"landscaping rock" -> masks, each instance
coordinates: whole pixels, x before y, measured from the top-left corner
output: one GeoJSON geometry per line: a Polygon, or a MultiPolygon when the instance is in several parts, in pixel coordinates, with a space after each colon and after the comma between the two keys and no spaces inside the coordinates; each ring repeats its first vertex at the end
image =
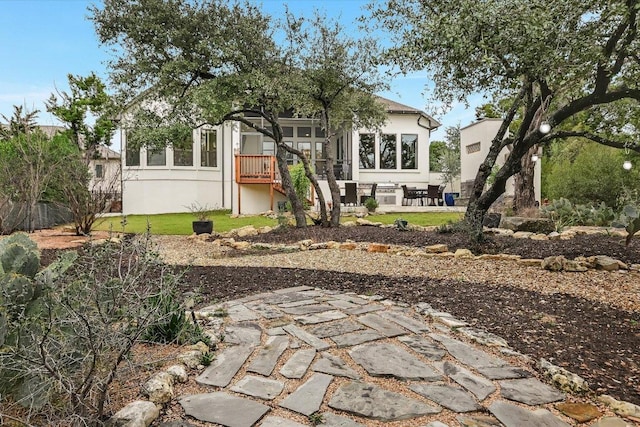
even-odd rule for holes
{"type": "Polygon", "coordinates": [[[500,213],[495,212],[491,212],[486,214],[483,220],[483,225],[484,227],[493,228],[498,228],[500,225],[502,214],[500,213]]]}
{"type": "Polygon", "coordinates": [[[367,250],[368,252],[377,253],[386,253],[390,250],[390,245],[374,243],[370,243],[367,250]]]}
{"type": "Polygon", "coordinates": [[[590,404],[584,403],[561,403],[556,405],[556,409],[557,409],[565,415],[581,423],[584,423],[597,418],[601,416],[602,414],[596,406],[590,404]]]}
{"type": "Polygon", "coordinates": [[[551,256],[543,259],[541,266],[546,270],[553,271],[561,271],[566,260],[565,256],[551,256]]]}
{"type": "Polygon", "coordinates": [[[320,373],[314,373],[311,378],[302,385],[281,402],[280,406],[302,414],[308,416],[317,411],[320,407],[327,389],[334,377],[333,376],[320,373]]]}
{"type": "Polygon", "coordinates": [[[551,219],[545,218],[508,217],[502,216],[500,223],[500,228],[512,230],[515,232],[522,231],[527,232],[548,234],[555,231],[555,224],[551,219]]]}
{"type": "Polygon", "coordinates": [[[180,365],[173,365],[165,369],[167,373],[174,377],[174,380],[180,383],[184,383],[188,381],[188,375],[184,366],[180,365]]]}
{"type": "Polygon", "coordinates": [[[147,401],[135,401],[130,403],[113,415],[106,424],[109,427],[148,427],[159,415],[159,408],[154,403],[147,401]]]}
{"type": "Polygon", "coordinates": [[[565,260],[567,259],[563,260],[563,270],[569,272],[584,272],[588,270],[588,268],[585,264],[575,260],[565,260]]]}
{"type": "Polygon", "coordinates": [[[437,244],[433,245],[427,246],[423,249],[428,253],[442,253],[449,252],[448,246],[444,244],[437,244]]]}
{"type": "Polygon", "coordinates": [[[170,374],[166,372],[160,372],[153,375],[142,387],[142,394],[147,397],[152,403],[163,404],[169,402],[173,397],[173,391],[174,377],[170,374]]]}
{"type": "Polygon", "coordinates": [[[610,271],[615,271],[620,269],[619,261],[612,258],[608,256],[601,255],[595,257],[595,268],[599,270],[610,271]]]}
{"type": "Polygon", "coordinates": [[[564,399],[564,394],[534,378],[527,378],[525,379],[517,379],[500,381],[501,395],[507,399],[531,405],[538,405],[558,401],[564,399]]]}
{"type": "Polygon", "coordinates": [[[600,395],[598,400],[606,404],[617,414],[621,416],[633,419],[636,421],[640,420],[640,406],[627,402],[623,401],[619,401],[612,397],[607,395],[600,395]]]}
{"type": "Polygon", "coordinates": [[[454,258],[459,259],[473,259],[474,257],[473,253],[468,249],[466,249],[460,248],[462,249],[457,249],[455,253],[454,254],[454,258]]]}
{"type": "Polygon", "coordinates": [[[539,367],[545,376],[551,380],[555,386],[556,386],[561,390],[566,392],[585,393],[590,390],[587,382],[579,376],[565,369],[552,364],[544,359],[540,359],[539,367]]]}

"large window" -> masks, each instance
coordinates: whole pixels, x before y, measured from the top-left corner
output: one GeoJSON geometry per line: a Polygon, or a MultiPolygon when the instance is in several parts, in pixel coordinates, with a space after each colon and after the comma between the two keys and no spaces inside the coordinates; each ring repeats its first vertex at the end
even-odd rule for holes
{"type": "Polygon", "coordinates": [[[140,166],[140,150],[138,149],[129,148],[127,145],[126,149],[125,158],[125,162],[126,166],[140,166]]]}
{"type": "Polygon", "coordinates": [[[418,134],[402,134],[401,137],[401,169],[417,169],[417,150],[418,134]]]}
{"type": "Polygon", "coordinates": [[[382,134],[380,144],[380,169],[396,169],[397,165],[397,143],[395,134],[382,134]]]}
{"type": "Polygon", "coordinates": [[[174,166],[193,166],[193,143],[191,138],[190,138],[182,144],[178,145],[174,145],[173,152],[174,166]]]}
{"type": "Polygon", "coordinates": [[[149,147],[147,150],[147,166],[166,166],[166,148],[160,148],[154,149],[149,147]]]}
{"type": "Polygon", "coordinates": [[[217,167],[217,130],[201,130],[201,167],[217,167]]]}
{"type": "Polygon", "coordinates": [[[360,134],[359,155],[359,165],[360,169],[375,169],[375,134],[360,134]]]}

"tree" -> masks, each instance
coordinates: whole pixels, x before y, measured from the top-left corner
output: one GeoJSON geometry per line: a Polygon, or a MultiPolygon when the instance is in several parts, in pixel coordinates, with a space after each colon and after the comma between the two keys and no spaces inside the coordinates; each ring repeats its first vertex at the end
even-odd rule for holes
{"type": "Polygon", "coordinates": [[[441,160],[447,150],[446,142],[442,141],[431,141],[429,148],[429,163],[430,171],[435,172],[441,172],[441,160]]]}
{"type": "Polygon", "coordinates": [[[88,77],[67,75],[71,93],[59,92],[57,97],[54,93],[46,103],[47,110],[68,126],[67,133],[71,140],[77,144],[82,150],[87,164],[95,157],[100,146],[110,146],[112,137],[115,131],[116,125],[114,121],[115,113],[115,106],[106,91],[106,85],[92,72],[88,77]],[[95,117],[95,123],[91,126],[88,121],[89,115],[95,117]]]}
{"type": "Polygon", "coordinates": [[[507,179],[522,170],[522,161],[536,144],[544,145],[555,139],[571,136],[585,137],[601,144],[640,152],[638,129],[624,129],[622,121],[614,121],[618,132],[597,132],[564,130],[563,125],[578,113],[617,109],[624,104],[631,104],[636,112],[640,98],[637,23],[638,8],[635,1],[567,1],[563,2],[499,0],[478,3],[470,0],[452,3],[443,0],[429,1],[387,2],[384,6],[371,8],[373,15],[383,27],[391,31],[396,43],[387,53],[387,58],[404,71],[428,69],[435,83],[434,95],[446,103],[463,100],[473,92],[492,93],[496,99],[507,97],[512,101],[503,117],[503,123],[492,141],[491,148],[476,177],[465,218],[473,227],[478,238],[482,238],[482,221],[489,207],[504,191],[507,179]],[[485,190],[485,183],[501,150],[508,145],[512,147],[503,166],[496,175],[494,184],[485,190]],[[519,111],[522,119],[513,133],[506,135],[519,111]],[[550,125],[551,132],[545,133],[539,129],[542,123],[550,125]]]}
{"type": "Polygon", "coordinates": [[[48,136],[41,130],[34,125],[38,112],[25,112],[19,107],[14,107],[14,115],[9,121],[8,131],[0,139],[0,194],[9,201],[18,205],[18,212],[15,219],[10,224],[2,223],[2,232],[10,232],[26,219],[28,231],[34,231],[35,207],[67,164],[69,160],[78,150],[65,136],[61,135],[48,136]]]}
{"type": "Polygon", "coordinates": [[[71,209],[77,235],[84,235],[90,233],[99,213],[104,211],[119,186],[119,174],[113,174],[106,178],[110,181],[101,182],[94,180],[91,186],[91,174],[89,170],[90,162],[100,157],[100,148],[111,146],[111,139],[115,130],[115,106],[110,97],[106,92],[106,87],[99,77],[92,73],[86,77],[68,75],[70,93],[59,92],[57,96],[53,93],[47,103],[47,110],[68,126],[64,134],[83,152],[79,159],[69,159],[69,163],[58,179],[58,187],[63,196],[63,202],[71,209]],[[93,125],[88,124],[89,115],[96,120],[93,125]]]}
{"type": "Polygon", "coordinates": [[[301,73],[294,88],[293,107],[300,115],[319,119],[325,134],[323,146],[327,179],[331,194],[332,205],[330,225],[327,220],[325,199],[315,175],[304,158],[306,175],[314,186],[318,195],[323,225],[338,226],[340,217],[340,191],[334,172],[334,156],[331,141],[341,131],[357,128],[378,129],[386,119],[386,107],[373,93],[387,87],[377,70],[375,63],[379,51],[375,40],[368,38],[356,39],[347,35],[341,25],[316,12],[312,20],[307,22],[303,19],[296,20],[291,14],[287,12],[287,39],[291,48],[289,55],[293,58],[295,66],[301,73]]]}

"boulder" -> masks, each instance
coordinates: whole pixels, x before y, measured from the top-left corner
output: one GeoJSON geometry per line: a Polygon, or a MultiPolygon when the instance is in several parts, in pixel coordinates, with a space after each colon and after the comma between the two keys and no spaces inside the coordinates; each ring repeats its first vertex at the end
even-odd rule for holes
{"type": "Polygon", "coordinates": [[[500,228],[510,229],[515,232],[522,231],[547,234],[555,231],[555,224],[551,219],[545,218],[508,217],[502,217],[500,224],[500,228]]]}
{"type": "Polygon", "coordinates": [[[585,263],[575,260],[566,260],[566,258],[563,262],[563,270],[569,272],[584,272],[588,270],[588,268],[585,263]]]}
{"type": "Polygon", "coordinates": [[[147,401],[135,401],[130,403],[112,416],[106,424],[109,427],[148,427],[159,415],[159,409],[154,403],[147,401]]]}
{"type": "Polygon", "coordinates": [[[490,228],[498,228],[500,224],[502,216],[502,214],[496,212],[493,212],[486,214],[483,220],[483,226],[490,228]]]}
{"type": "Polygon", "coordinates": [[[448,252],[448,246],[445,244],[437,244],[433,245],[427,246],[423,249],[428,253],[441,253],[448,252]]]}
{"type": "Polygon", "coordinates": [[[142,390],[143,395],[147,396],[152,403],[163,404],[169,402],[173,397],[173,391],[174,377],[170,374],[166,372],[160,372],[155,374],[143,385],[142,390]]]}
{"type": "Polygon", "coordinates": [[[546,258],[542,262],[542,268],[552,271],[561,271],[566,260],[565,256],[551,256],[546,258]]]}
{"type": "Polygon", "coordinates": [[[610,396],[606,395],[602,395],[597,399],[601,402],[607,405],[618,415],[632,419],[636,420],[640,419],[640,406],[624,401],[620,401],[610,396]]]}
{"type": "Polygon", "coordinates": [[[235,230],[237,236],[241,238],[244,237],[250,236],[254,236],[258,234],[258,230],[256,230],[254,226],[250,225],[248,225],[235,230]]]}
{"type": "Polygon", "coordinates": [[[603,255],[595,256],[595,268],[599,270],[610,271],[615,271],[620,269],[619,261],[608,256],[603,255]]]}
{"type": "Polygon", "coordinates": [[[556,387],[565,392],[582,393],[587,393],[590,389],[587,382],[581,377],[565,369],[552,364],[544,359],[540,359],[539,366],[544,375],[551,380],[556,387]]]}
{"type": "Polygon", "coordinates": [[[473,259],[474,257],[473,253],[468,249],[466,249],[460,248],[461,249],[457,249],[453,256],[457,259],[473,259]]]}
{"type": "Polygon", "coordinates": [[[390,247],[389,245],[383,244],[374,243],[370,243],[367,250],[368,252],[377,253],[386,253],[389,251],[390,247]]]}
{"type": "Polygon", "coordinates": [[[188,375],[184,366],[182,365],[173,365],[165,369],[167,373],[174,377],[174,380],[180,383],[184,383],[188,381],[188,375]]]}
{"type": "Polygon", "coordinates": [[[356,243],[352,242],[347,242],[340,244],[339,249],[344,250],[355,250],[357,247],[356,243]]]}

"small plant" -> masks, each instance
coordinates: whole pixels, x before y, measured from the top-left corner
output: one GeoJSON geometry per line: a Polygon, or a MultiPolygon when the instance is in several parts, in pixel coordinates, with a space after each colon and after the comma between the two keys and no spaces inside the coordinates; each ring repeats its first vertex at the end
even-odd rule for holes
{"type": "Polygon", "coordinates": [[[374,212],[379,205],[378,201],[374,198],[372,197],[370,197],[366,199],[364,203],[365,206],[369,212],[374,212]]]}
{"type": "Polygon", "coordinates": [[[198,221],[209,221],[214,210],[215,209],[211,208],[206,204],[203,205],[198,202],[194,202],[189,205],[185,207],[196,217],[198,221]]]}
{"type": "Polygon", "coordinates": [[[628,234],[625,240],[625,245],[629,245],[633,237],[640,229],[640,210],[637,206],[631,205],[627,205],[623,208],[622,212],[613,224],[615,226],[620,227],[624,227],[628,234]]]}
{"type": "Polygon", "coordinates": [[[408,229],[408,221],[407,221],[402,218],[397,218],[394,222],[394,224],[398,230],[403,231],[407,231],[408,229]]]}
{"type": "Polygon", "coordinates": [[[573,204],[567,199],[562,198],[554,200],[548,205],[541,208],[541,212],[544,216],[553,220],[557,231],[559,231],[567,226],[575,226],[579,225],[592,226],[607,226],[611,224],[615,217],[614,211],[603,202],[595,206],[573,204]]]}
{"type": "Polygon", "coordinates": [[[308,419],[311,424],[315,426],[316,425],[322,424],[324,422],[324,418],[322,414],[318,412],[314,412],[308,416],[308,419]]]}
{"type": "Polygon", "coordinates": [[[215,360],[215,356],[213,353],[209,352],[204,352],[201,357],[200,362],[204,367],[208,366],[215,360]]]}
{"type": "Polygon", "coordinates": [[[221,307],[220,307],[216,309],[213,314],[214,317],[220,317],[220,318],[229,316],[228,315],[228,311],[225,308],[221,307]]]}

